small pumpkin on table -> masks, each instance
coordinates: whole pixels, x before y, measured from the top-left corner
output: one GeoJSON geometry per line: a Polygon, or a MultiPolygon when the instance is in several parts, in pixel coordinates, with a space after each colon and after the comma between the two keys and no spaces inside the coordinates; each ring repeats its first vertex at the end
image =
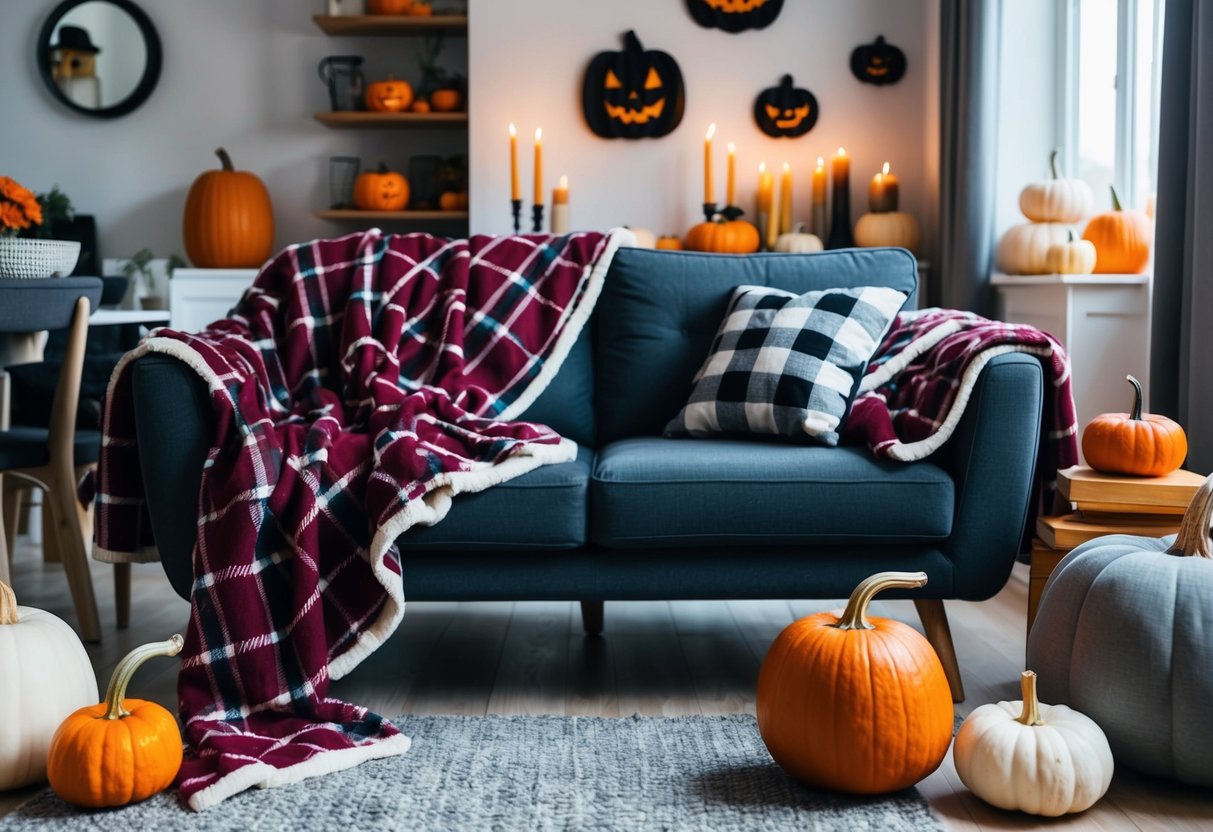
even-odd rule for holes
{"type": "Polygon", "coordinates": [[[1145,213],[1133,210],[1123,209],[1114,186],[1111,190],[1112,210],[1092,217],[1083,233],[1083,238],[1094,244],[1097,254],[1094,272],[1101,274],[1139,274],[1145,271],[1149,261],[1153,235],[1153,223],[1145,213]]]}
{"type": "Polygon", "coordinates": [[[1083,455],[1090,467],[1100,472],[1141,477],[1160,477],[1179,469],[1187,456],[1188,446],[1185,432],[1179,424],[1164,415],[1143,413],[1143,392],[1140,382],[1131,374],[1125,378],[1133,386],[1134,396],[1131,412],[1125,413],[1105,413],[1094,418],[1084,429],[1081,444],[1083,455]]]}
{"type": "Polygon", "coordinates": [[[407,204],[410,190],[407,180],[402,174],[389,170],[385,163],[381,162],[377,170],[363,172],[356,178],[353,196],[355,207],[361,210],[372,211],[394,211],[403,210],[407,204]]]}
{"type": "MultiPolygon", "coordinates": [[[[1028,220],[1007,230],[999,242],[997,253],[998,269],[1004,273],[1021,275],[1059,273],[1055,267],[1060,257],[1062,264],[1078,249],[1067,248],[1073,237],[1072,224],[1080,221],[1092,211],[1093,199],[1089,186],[1082,180],[1060,176],[1058,169],[1059,151],[1053,150],[1049,159],[1050,177],[1029,184],[1022,189],[1019,200],[1020,210],[1028,220]],[[1064,247],[1055,253],[1054,247],[1064,247]]],[[[1081,264],[1085,262],[1085,254],[1075,254],[1081,264]]]]}
{"type": "Polygon", "coordinates": [[[413,100],[414,95],[412,87],[407,81],[395,79],[390,73],[387,79],[369,84],[366,91],[366,104],[368,110],[376,112],[402,112],[408,110],[413,100]]]}
{"type": "Polygon", "coordinates": [[[693,226],[688,232],[683,243],[686,249],[703,252],[746,254],[758,251],[760,246],[760,236],[756,226],[740,218],[745,212],[737,206],[727,206],[712,217],[712,219],[693,226]]]}
{"type": "Polygon", "coordinates": [[[808,232],[804,223],[797,223],[793,230],[779,235],[776,239],[774,251],[784,253],[810,253],[824,250],[823,242],[814,234],[808,232]]]}
{"type": "Polygon", "coordinates": [[[668,250],[679,251],[685,249],[682,240],[676,235],[670,235],[666,234],[657,237],[653,247],[658,250],[668,250]]]}

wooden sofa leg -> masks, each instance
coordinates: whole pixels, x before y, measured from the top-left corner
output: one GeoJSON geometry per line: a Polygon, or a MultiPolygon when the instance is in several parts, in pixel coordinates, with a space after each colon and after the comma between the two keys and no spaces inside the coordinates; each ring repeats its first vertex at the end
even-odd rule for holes
{"type": "Polygon", "coordinates": [[[600,636],[604,627],[604,601],[588,601],[584,600],[580,602],[583,627],[586,635],[600,636]]]}
{"type": "Polygon", "coordinates": [[[943,601],[939,599],[915,599],[914,604],[920,618],[927,639],[935,650],[942,664],[951,689],[954,703],[963,702],[965,698],[961,676],[943,601]]]}

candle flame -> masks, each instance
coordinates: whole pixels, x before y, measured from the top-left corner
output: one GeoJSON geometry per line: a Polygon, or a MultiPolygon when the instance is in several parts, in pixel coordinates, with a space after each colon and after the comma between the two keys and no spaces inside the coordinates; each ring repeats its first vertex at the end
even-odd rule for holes
{"type": "Polygon", "coordinates": [[[716,131],[716,123],[711,123],[708,128],[705,137],[706,140],[710,140],[713,138],[716,131]]]}
{"type": "Polygon", "coordinates": [[[568,189],[568,177],[562,175],[560,178],[560,188],[564,189],[568,189]]]}
{"type": "Polygon", "coordinates": [[[824,157],[818,156],[816,164],[818,169],[824,168],[824,157]]]}
{"type": "Polygon", "coordinates": [[[846,152],[844,148],[843,147],[839,147],[837,153],[838,157],[842,157],[846,156],[846,152]]]}
{"type": "Polygon", "coordinates": [[[536,128],[534,136],[536,142],[540,142],[542,135],[542,128],[536,128]]]}
{"type": "Polygon", "coordinates": [[[888,175],[890,171],[890,163],[886,161],[883,165],[882,172],[884,175],[888,175]]]}
{"type": "Polygon", "coordinates": [[[765,173],[766,171],[766,165],[765,161],[759,163],[758,169],[760,174],[765,173]]]}
{"type": "Polygon", "coordinates": [[[789,163],[785,161],[782,165],[783,171],[785,172],[789,172],[790,170],[790,165],[789,163]]]}
{"type": "Polygon", "coordinates": [[[727,146],[728,151],[729,155],[735,153],[735,145],[733,142],[729,142],[727,146]]]}
{"type": "Polygon", "coordinates": [[[508,131],[510,136],[512,137],[516,135],[516,127],[514,123],[510,123],[508,126],[508,131]]]}

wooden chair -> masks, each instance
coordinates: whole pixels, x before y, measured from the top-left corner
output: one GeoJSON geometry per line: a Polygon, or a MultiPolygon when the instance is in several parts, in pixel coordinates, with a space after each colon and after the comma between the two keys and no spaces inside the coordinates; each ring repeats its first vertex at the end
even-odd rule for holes
{"type": "MultiPolygon", "coordinates": [[[[0,432],[0,473],[34,484],[46,492],[45,510],[50,510],[53,521],[54,540],[58,547],[76,611],[80,633],[84,641],[100,641],[101,631],[82,519],[88,518],[76,497],[77,483],[99,456],[101,436],[98,431],[77,431],[75,424],[90,309],[89,297],[83,296],[75,299],[64,358],[53,404],[49,428],[15,427],[0,432]]],[[[120,621],[129,616],[129,565],[123,565],[114,573],[120,621]]],[[[0,580],[8,577],[11,547],[0,543],[0,580]]],[[[16,526],[13,518],[7,518],[9,527],[16,526]]]]}

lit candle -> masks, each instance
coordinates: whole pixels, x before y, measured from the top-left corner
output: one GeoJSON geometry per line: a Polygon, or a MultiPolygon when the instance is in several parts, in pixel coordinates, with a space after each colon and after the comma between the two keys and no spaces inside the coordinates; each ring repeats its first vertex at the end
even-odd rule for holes
{"type": "Polygon", "coordinates": [[[823,157],[818,156],[812,178],[811,215],[811,232],[824,241],[826,237],[826,207],[827,175],[823,157]]]}
{"type": "Polygon", "coordinates": [[[731,206],[735,205],[735,144],[731,142],[726,146],[728,147],[727,168],[726,193],[726,205],[731,206]]]}
{"type": "Polygon", "coordinates": [[[510,139],[510,165],[511,187],[511,200],[517,201],[521,199],[518,168],[517,149],[517,141],[516,128],[514,124],[510,123],[508,127],[510,139]]]}
{"type": "Polygon", "coordinates": [[[712,170],[712,141],[716,128],[715,122],[709,125],[705,135],[704,152],[704,204],[715,203],[712,170]]]}
{"type": "Polygon", "coordinates": [[[766,169],[765,161],[760,166],[760,197],[763,201],[762,216],[758,220],[766,225],[762,228],[763,241],[767,249],[773,249],[778,232],[778,214],[774,201],[774,173],[766,169]]]}
{"type": "Polygon", "coordinates": [[[568,180],[568,176],[562,175],[559,181],[559,185],[553,189],[552,201],[554,205],[567,204],[569,195],[568,180]]]}
{"type": "Polygon", "coordinates": [[[832,161],[833,190],[832,201],[832,217],[829,236],[826,247],[830,249],[850,247],[854,244],[851,226],[849,175],[850,160],[844,148],[840,147],[832,161]]]}
{"type": "Polygon", "coordinates": [[[781,183],[779,213],[779,225],[780,233],[792,231],[793,197],[793,182],[791,166],[788,162],[784,162],[781,183]]]}
{"type": "Polygon", "coordinates": [[[541,129],[537,128],[535,132],[534,145],[534,205],[539,206],[544,204],[543,186],[541,129]]]}
{"type": "Polygon", "coordinates": [[[773,189],[773,174],[766,169],[766,165],[763,161],[758,167],[759,176],[755,214],[761,219],[771,208],[773,189]]]}
{"type": "Polygon", "coordinates": [[[877,172],[871,181],[869,189],[869,211],[872,213],[883,213],[887,211],[885,196],[884,176],[883,172],[877,172]]]}
{"type": "Polygon", "coordinates": [[[569,197],[568,176],[560,176],[559,186],[553,189],[551,217],[551,232],[557,234],[567,234],[570,230],[570,214],[569,197]]]}
{"type": "Polygon", "coordinates": [[[885,162],[882,169],[882,179],[885,199],[888,211],[893,212],[897,211],[899,207],[899,181],[896,175],[890,172],[890,164],[885,162]]]}

